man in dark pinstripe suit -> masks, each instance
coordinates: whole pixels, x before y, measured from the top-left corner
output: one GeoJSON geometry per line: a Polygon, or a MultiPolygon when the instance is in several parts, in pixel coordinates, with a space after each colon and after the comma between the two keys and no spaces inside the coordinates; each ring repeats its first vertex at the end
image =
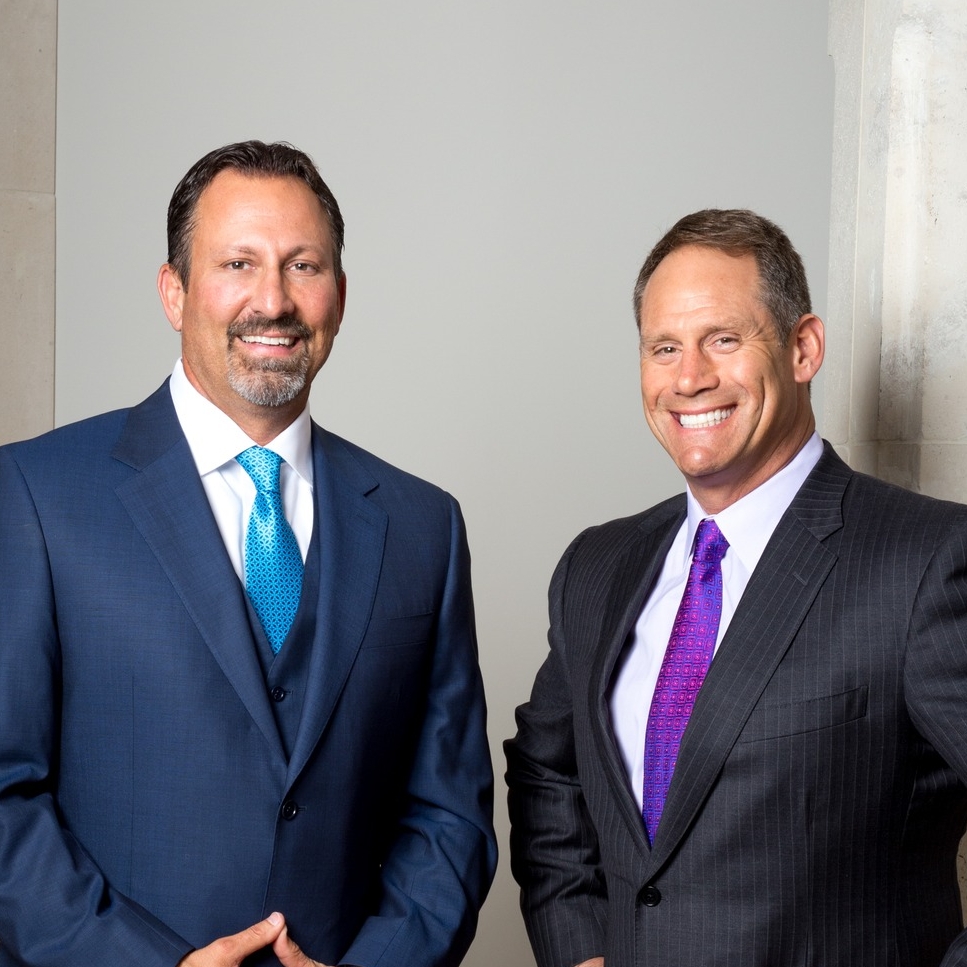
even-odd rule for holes
{"type": "Polygon", "coordinates": [[[703,211],[685,217],[659,242],[644,264],[635,290],[644,406],[649,425],[685,477],[687,492],[638,515],[588,529],[571,544],[555,572],[550,589],[550,653],[518,718],[518,736],[507,743],[513,867],[532,944],[541,967],[607,963],[608,967],[931,967],[967,964],[955,859],[967,812],[967,507],[919,496],[851,471],[816,434],[808,388],[825,354],[823,324],[812,312],[802,263],[781,229],[749,211],[703,211]],[[642,818],[642,796],[650,782],[642,759],[655,685],[687,578],[698,524],[712,518],[729,544],[721,565],[721,613],[713,656],[685,727],[660,820],[649,829],[642,818]]]}

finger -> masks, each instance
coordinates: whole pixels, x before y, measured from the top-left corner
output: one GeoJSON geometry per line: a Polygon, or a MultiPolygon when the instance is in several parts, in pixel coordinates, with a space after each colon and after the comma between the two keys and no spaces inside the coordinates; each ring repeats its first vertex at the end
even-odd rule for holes
{"type": "Polygon", "coordinates": [[[272,913],[268,918],[255,924],[236,934],[218,939],[207,948],[215,957],[214,963],[228,967],[236,967],[249,955],[274,943],[284,928],[284,919],[280,913],[272,913]]]}
{"type": "Polygon", "coordinates": [[[278,958],[283,967],[324,967],[308,957],[288,934],[288,928],[284,927],[273,945],[273,951],[278,958]]]}

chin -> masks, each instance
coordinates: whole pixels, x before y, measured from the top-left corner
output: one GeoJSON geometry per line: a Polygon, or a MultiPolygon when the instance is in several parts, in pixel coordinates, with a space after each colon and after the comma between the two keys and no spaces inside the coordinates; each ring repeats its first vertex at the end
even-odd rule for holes
{"type": "Polygon", "coordinates": [[[303,371],[294,373],[248,374],[244,377],[230,376],[229,383],[236,394],[253,405],[268,407],[280,407],[285,406],[297,399],[306,387],[306,375],[303,371]]]}

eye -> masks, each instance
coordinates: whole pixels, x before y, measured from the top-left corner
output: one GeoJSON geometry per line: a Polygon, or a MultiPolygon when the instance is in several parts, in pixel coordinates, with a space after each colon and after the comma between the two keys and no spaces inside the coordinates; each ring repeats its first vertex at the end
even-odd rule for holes
{"type": "Polygon", "coordinates": [[[246,261],[242,260],[232,260],[226,264],[228,268],[234,270],[240,270],[245,268],[249,265],[246,261]]]}
{"type": "Polygon", "coordinates": [[[291,268],[298,273],[313,273],[317,267],[313,263],[306,261],[297,261],[292,263],[291,268]]]}

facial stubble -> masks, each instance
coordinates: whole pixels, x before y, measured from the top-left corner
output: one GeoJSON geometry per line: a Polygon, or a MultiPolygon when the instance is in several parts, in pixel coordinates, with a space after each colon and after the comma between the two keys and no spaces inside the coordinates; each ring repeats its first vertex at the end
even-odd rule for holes
{"type": "Polygon", "coordinates": [[[269,407],[282,407],[293,401],[306,387],[310,363],[309,348],[310,330],[290,315],[273,320],[260,316],[231,324],[228,330],[228,382],[233,391],[246,401],[258,406],[269,407]],[[238,342],[242,337],[269,335],[298,339],[299,353],[289,357],[252,359],[238,350],[238,342]]]}

